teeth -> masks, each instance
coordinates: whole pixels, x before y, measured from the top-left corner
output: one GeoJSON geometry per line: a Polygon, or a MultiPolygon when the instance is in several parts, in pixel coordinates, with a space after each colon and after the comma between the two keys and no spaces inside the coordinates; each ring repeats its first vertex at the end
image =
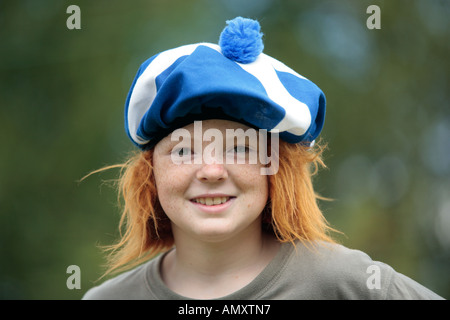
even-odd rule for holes
{"type": "Polygon", "coordinates": [[[224,203],[229,200],[230,197],[209,197],[207,198],[198,198],[194,199],[195,202],[206,205],[210,206],[213,205],[218,205],[224,203]]]}

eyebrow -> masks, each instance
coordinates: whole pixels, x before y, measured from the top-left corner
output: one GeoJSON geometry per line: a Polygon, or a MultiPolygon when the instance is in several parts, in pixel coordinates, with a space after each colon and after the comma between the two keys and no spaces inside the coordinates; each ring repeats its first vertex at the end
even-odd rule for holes
{"type": "Polygon", "coordinates": [[[181,143],[186,142],[190,147],[194,147],[198,142],[205,143],[212,143],[216,141],[218,137],[221,137],[224,147],[231,144],[235,145],[239,142],[245,141],[244,142],[245,145],[259,145],[259,135],[257,131],[248,132],[248,129],[245,130],[241,128],[229,128],[225,129],[225,133],[219,129],[215,128],[220,131],[220,135],[216,135],[214,134],[210,135],[210,140],[205,140],[205,131],[202,132],[200,141],[199,142],[194,132],[188,131],[185,135],[181,134],[176,137],[179,139],[172,140],[174,131],[166,137],[164,142],[164,148],[173,149],[177,145],[181,143]]]}

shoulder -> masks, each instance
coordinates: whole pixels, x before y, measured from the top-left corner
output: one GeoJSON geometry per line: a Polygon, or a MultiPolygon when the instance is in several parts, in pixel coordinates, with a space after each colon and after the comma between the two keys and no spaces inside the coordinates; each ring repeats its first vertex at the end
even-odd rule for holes
{"type": "Polygon", "coordinates": [[[86,292],[82,299],[85,300],[125,300],[130,299],[134,300],[143,299],[148,299],[151,294],[151,292],[148,287],[146,274],[149,267],[153,261],[151,259],[150,261],[129,271],[128,271],[106,281],[101,284],[90,289],[86,292]]]}
{"type": "Polygon", "coordinates": [[[322,242],[318,242],[311,245],[306,245],[298,244],[294,252],[290,263],[293,273],[300,272],[305,276],[314,297],[318,299],[382,299],[385,293],[392,276],[393,270],[386,265],[374,261],[365,253],[361,251],[348,248],[341,245],[322,242]],[[374,291],[367,286],[372,269],[382,270],[383,277],[380,280],[384,289],[374,291]]]}
{"type": "Polygon", "coordinates": [[[312,295],[320,299],[440,299],[434,293],[411,279],[397,272],[390,266],[382,262],[372,260],[370,256],[359,250],[351,249],[342,245],[319,242],[310,247],[299,244],[293,252],[290,263],[290,274],[301,273],[303,281],[309,282],[312,295]]]}

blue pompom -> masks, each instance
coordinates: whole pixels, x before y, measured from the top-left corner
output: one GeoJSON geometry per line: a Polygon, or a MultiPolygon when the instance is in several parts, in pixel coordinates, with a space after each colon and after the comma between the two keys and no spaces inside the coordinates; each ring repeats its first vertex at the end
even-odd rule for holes
{"type": "Polygon", "coordinates": [[[263,34],[260,31],[260,24],[255,20],[238,17],[234,19],[227,21],[227,27],[225,27],[220,36],[219,44],[223,55],[229,59],[241,63],[250,63],[256,60],[256,59],[263,50],[264,47],[262,39],[263,34]]]}

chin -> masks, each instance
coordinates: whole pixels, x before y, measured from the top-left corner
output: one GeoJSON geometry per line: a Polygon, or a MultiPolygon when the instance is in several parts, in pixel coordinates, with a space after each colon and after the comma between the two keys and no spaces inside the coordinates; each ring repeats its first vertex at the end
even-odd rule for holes
{"type": "MultiPolygon", "coordinates": [[[[252,223],[245,224],[245,226],[233,224],[234,223],[228,224],[224,221],[216,221],[213,223],[208,223],[204,225],[200,228],[195,228],[194,232],[197,239],[207,242],[215,243],[229,240],[235,237],[239,237],[244,231],[245,233],[252,232],[248,230],[248,229],[252,223]]],[[[257,229],[260,230],[260,228],[257,229]]]]}
{"type": "Polygon", "coordinates": [[[197,230],[195,231],[195,235],[197,239],[207,242],[216,242],[214,243],[225,241],[231,238],[236,234],[235,230],[231,230],[224,228],[205,228],[207,229],[197,230]]]}

